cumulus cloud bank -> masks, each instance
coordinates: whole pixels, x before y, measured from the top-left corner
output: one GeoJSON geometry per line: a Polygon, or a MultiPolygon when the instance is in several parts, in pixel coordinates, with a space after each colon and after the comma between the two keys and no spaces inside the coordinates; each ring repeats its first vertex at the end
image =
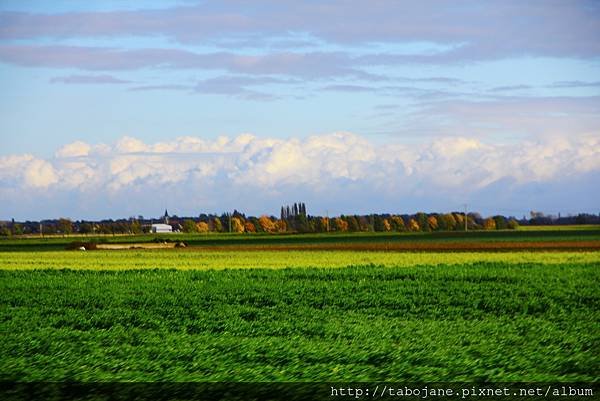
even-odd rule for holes
{"type": "MultiPolygon", "coordinates": [[[[443,207],[442,198],[449,209],[460,202],[498,192],[511,197],[531,185],[553,187],[562,182],[576,182],[597,177],[600,172],[600,136],[557,137],[536,141],[529,140],[510,144],[495,144],[468,137],[446,137],[416,144],[392,142],[378,143],[353,133],[338,132],[299,139],[261,138],[248,134],[209,140],[187,136],[165,142],[149,143],[127,136],[110,145],[73,142],[58,149],[53,158],[41,159],[31,155],[13,155],[0,158],[0,193],[16,211],[21,199],[44,199],[52,204],[57,199],[74,198],[109,203],[113,209],[135,214],[161,208],[165,203],[191,214],[207,211],[222,211],[234,207],[254,213],[277,212],[275,206],[288,201],[293,196],[312,200],[317,212],[326,209],[350,212],[352,207],[373,211],[378,208],[399,212],[405,207],[420,208],[443,207]]],[[[71,202],[69,207],[75,215],[85,213],[85,209],[71,202]]],[[[586,200],[574,199],[572,207],[586,207],[586,200]]],[[[534,192],[527,202],[537,203],[534,192]]]]}

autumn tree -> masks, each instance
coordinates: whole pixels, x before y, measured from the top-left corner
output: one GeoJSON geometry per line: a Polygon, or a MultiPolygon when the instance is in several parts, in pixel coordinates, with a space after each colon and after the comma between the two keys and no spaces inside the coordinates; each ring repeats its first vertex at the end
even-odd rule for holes
{"type": "Polygon", "coordinates": [[[258,219],[258,222],[263,231],[267,232],[268,233],[272,233],[277,231],[277,226],[268,216],[264,215],[258,219]]]}
{"type": "Polygon", "coordinates": [[[456,224],[455,226],[455,230],[464,230],[464,223],[465,223],[464,219],[464,215],[459,213],[454,213],[453,216],[455,220],[456,224]]]}
{"type": "Polygon", "coordinates": [[[434,231],[438,229],[438,219],[434,216],[432,215],[427,218],[427,224],[429,228],[430,231],[434,231]]]}
{"type": "Polygon", "coordinates": [[[438,216],[438,222],[439,228],[440,230],[451,231],[455,229],[457,223],[456,220],[452,214],[448,213],[449,214],[442,214],[438,216]]]}
{"type": "Polygon", "coordinates": [[[220,219],[218,218],[214,218],[212,221],[213,231],[216,232],[222,232],[223,230],[223,226],[220,219]]]}
{"type": "Polygon", "coordinates": [[[483,228],[486,230],[495,230],[496,228],[496,223],[494,219],[493,218],[489,218],[484,221],[483,228]]]}
{"type": "Polygon", "coordinates": [[[413,218],[412,217],[409,221],[408,225],[408,229],[413,232],[420,231],[420,227],[418,222],[413,218]]]}
{"type": "Polygon", "coordinates": [[[406,231],[406,227],[402,218],[403,217],[397,216],[392,216],[390,219],[391,226],[394,231],[406,231]]]}
{"type": "Polygon", "coordinates": [[[383,229],[383,231],[390,232],[392,228],[390,223],[388,219],[383,219],[382,223],[383,229]]]}
{"type": "Polygon", "coordinates": [[[246,221],[244,225],[244,228],[245,232],[250,233],[254,233],[256,232],[256,228],[254,224],[250,221],[246,221]]]}
{"type": "Polygon", "coordinates": [[[348,216],[347,218],[346,216],[347,227],[347,231],[354,232],[360,231],[360,225],[358,219],[354,216],[348,216]]]}
{"type": "Polygon", "coordinates": [[[242,223],[242,220],[238,217],[232,217],[231,220],[231,231],[233,231],[235,233],[243,233],[244,231],[244,223],[242,223]]]}
{"type": "Polygon", "coordinates": [[[232,217],[231,219],[232,231],[238,233],[243,233],[244,231],[244,226],[240,218],[238,217],[232,217]]]}
{"type": "Polygon", "coordinates": [[[321,217],[317,219],[317,231],[320,232],[325,232],[329,231],[330,227],[329,226],[329,217],[321,217]]]}
{"type": "Polygon", "coordinates": [[[348,222],[339,217],[333,220],[335,229],[340,232],[344,232],[348,231],[348,222]]]}
{"type": "Polygon", "coordinates": [[[280,232],[286,232],[287,230],[287,224],[285,220],[278,220],[276,223],[277,231],[280,232]]]}
{"type": "Polygon", "coordinates": [[[208,223],[204,222],[197,222],[199,223],[195,224],[195,232],[205,234],[209,232],[209,227],[208,223]]]}

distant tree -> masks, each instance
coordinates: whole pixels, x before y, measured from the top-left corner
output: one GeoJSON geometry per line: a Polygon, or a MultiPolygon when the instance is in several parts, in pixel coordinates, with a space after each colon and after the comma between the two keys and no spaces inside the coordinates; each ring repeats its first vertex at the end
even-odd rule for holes
{"type": "Polygon", "coordinates": [[[286,232],[287,230],[287,225],[286,221],[284,219],[276,221],[277,232],[286,232]]]}
{"type": "Polygon", "coordinates": [[[498,215],[493,217],[494,221],[495,221],[496,229],[500,230],[507,229],[507,222],[505,217],[500,215],[498,215]]]}
{"type": "Polygon", "coordinates": [[[73,229],[72,221],[66,218],[61,218],[58,220],[57,227],[58,231],[64,235],[72,234],[73,229]]]}
{"type": "Polygon", "coordinates": [[[256,232],[256,228],[254,224],[250,221],[246,221],[244,225],[244,228],[245,232],[250,233],[254,233],[256,232]]]}
{"type": "Polygon", "coordinates": [[[430,231],[429,226],[427,219],[428,218],[427,214],[426,214],[422,212],[418,212],[415,216],[414,218],[418,224],[418,227],[419,225],[421,231],[430,231]]]}
{"type": "Polygon", "coordinates": [[[377,232],[380,232],[387,231],[384,226],[384,222],[383,224],[384,218],[380,215],[377,214],[373,216],[373,230],[377,232]]]}
{"type": "Polygon", "coordinates": [[[354,216],[356,217],[358,222],[359,222],[360,231],[374,231],[374,225],[373,223],[374,219],[373,215],[369,216],[354,216]]]}
{"type": "MultiPolygon", "coordinates": [[[[470,230],[474,230],[479,229],[482,227],[475,218],[469,214],[467,217],[467,228],[470,230]]],[[[483,223],[483,220],[481,220],[481,223],[483,223]]]]}
{"type": "Polygon", "coordinates": [[[483,225],[484,221],[482,217],[479,213],[475,212],[471,212],[473,213],[468,213],[468,228],[476,228],[483,225]]]}
{"type": "Polygon", "coordinates": [[[519,223],[513,218],[508,221],[507,226],[508,229],[512,229],[512,230],[520,228],[519,227],[519,223]]]}
{"type": "Polygon", "coordinates": [[[0,236],[7,237],[11,235],[11,230],[6,226],[1,226],[0,229],[0,236]]]}
{"type": "Polygon", "coordinates": [[[483,228],[486,230],[495,230],[496,228],[496,223],[494,219],[492,218],[488,218],[484,221],[483,228]]]}
{"type": "Polygon", "coordinates": [[[93,227],[91,223],[83,222],[79,225],[78,232],[81,234],[88,234],[92,233],[93,229],[93,227]]]}
{"type": "Polygon", "coordinates": [[[402,218],[403,217],[397,216],[393,216],[390,218],[390,222],[393,230],[399,232],[406,231],[406,227],[402,218]]]}
{"type": "Polygon", "coordinates": [[[413,218],[412,217],[409,221],[408,225],[408,229],[413,232],[420,231],[420,227],[418,222],[413,218]]]}
{"type": "Polygon", "coordinates": [[[189,219],[185,219],[183,222],[182,229],[184,233],[191,233],[198,232],[196,223],[193,220],[189,219]]]}
{"type": "Polygon", "coordinates": [[[384,231],[388,232],[392,230],[392,227],[390,221],[387,219],[383,219],[382,224],[383,228],[383,232],[384,231]]]}
{"type": "Polygon", "coordinates": [[[340,232],[344,232],[348,231],[349,227],[349,223],[340,217],[333,219],[335,229],[340,232]]]}
{"type": "Polygon", "coordinates": [[[348,216],[346,217],[347,227],[347,231],[353,232],[357,232],[361,230],[360,225],[358,219],[354,216],[348,216]]]}
{"type": "Polygon", "coordinates": [[[275,223],[271,220],[271,218],[265,215],[262,215],[258,220],[258,222],[263,231],[268,233],[272,233],[277,231],[277,227],[275,223]]]}
{"type": "Polygon", "coordinates": [[[22,225],[18,223],[14,223],[12,226],[12,234],[15,235],[22,235],[23,233],[23,227],[22,225]]]}
{"type": "Polygon", "coordinates": [[[233,231],[233,227],[230,227],[230,219],[229,215],[224,213],[221,216],[219,219],[223,228],[224,233],[225,232],[228,232],[233,231]]]}
{"type": "Polygon", "coordinates": [[[440,230],[449,231],[453,231],[455,228],[457,224],[455,217],[450,213],[446,214],[442,214],[437,217],[439,228],[440,230]]]}
{"type": "Polygon", "coordinates": [[[243,233],[244,231],[244,226],[241,219],[238,217],[232,217],[231,220],[232,227],[232,231],[238,233],[243,233]]]}
{"type": "Polygon", "coordinates": [[[453,216],[455,220],[456,224],[454,228],[456,230],[464,230],[464,215],[459,213],[453,213],[453,216]]]}
{"type": "Polygon", "coordinates": [[[218,218],[214,218],[212,221],[213,231],[218,232],[222,232],[223,230],[223,226],[220,219],[218,218]]]}
{"type": "Polygon", "coordinates": [[[133,234],[141,234],[142,232],[142,228],[140,222],[137,220],[133,220],[130,224],[130,229],[133,234]]]}
{"type": "Polygon", "coordinates": [[[432,215],[427,218],[427,224],[429,228],[430,231],[436,231],[438,228],[438,219],[433,215],[432,215]]]}
{"type": "MultiPolygon", "coordinates": [[[[194,225],[194,231],[186,231],[189,232],[197,232],[203,234],[205,234],[209,232],[209,224],[203,221],[202,221],[195,224],[194,225]]],[[[185,226],[185,221],[184,224],[185,226]]]]}
{"type": "Polygon", "coordinates": [[[320,217],[315,219],[314,226],[314,231],[317,232],[327,232],[328,230],[329,219],[326,217],[320,217]]]}
{"type": "Polygon", "coordinates": [[[302,233],[311,231],[310,230],[310,229],[307,217],[305,214],[299,213],[301,214],[297,214],[294,218],[294,225],[296,230],[302,233]]]}

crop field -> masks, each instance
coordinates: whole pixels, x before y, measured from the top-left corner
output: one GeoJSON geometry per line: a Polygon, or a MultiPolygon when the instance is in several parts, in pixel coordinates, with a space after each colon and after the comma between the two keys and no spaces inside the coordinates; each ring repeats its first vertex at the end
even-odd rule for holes
{"type": "MultiPolygon", "coordinates": [[[[70,238],[0,240],[0,380],[39,381],[392,381],[598,382],[600,374],[600,252],[594,249],[549,250],[541,248],[495,251],[432,251],[425,247],[416,251],[344,249],[290,249],[290,245],[317,244],[455,243],[458,250],[463,243],[495,242],[600,242],[597,230],[574,230],[501,234],[495,241],[482,235],[454,236],[427,235],[285,236],[184,236],[190,247],[161,250],[65,251],[70,238]]],[[[135,243],[154,240],[152,236],[113,239],[117,242],[135,243]]]]}
{"type": "Polygon", "coordinates": [[[0,265],[3,269],[30,270],[50,269],[93,270],[169,269],[186,270],[257,268],[279,269],[288,267],[339,268],[349,266],[369,266],[404,267],[448,265],[461,265],[465,267],[479,262],[512,264],[531,263],[553,264],[590,263],[600,263],[600,252],[411,252],[398,252],[322,251],[308,250],[302,251],[224,250],[131,250],[105,251],[84,252],[70,251],[59,251],[50,253],[4,252],[0,253],[0,265]]]}
{"type": "Polygon", "coordinates": [[[224,234],[219,233],[201,234],[154,234],[123,236],[62,236],[30,237],[11,239],[0,239],[0,252],[7,251],[53,251],[64,250],[67,245],[75,241],[115,244],[136,244],[166,241],[183,241],[190,247],[209,249],[233,248],[238,249],[259,248],[266,249],[309,248],[350,250],[355,247],[361,250],[396,250],[405,251],[418,250],[425,251],[441,247],[447,251],[484,249],[491,250],[503,247],[508,250],[529,250],[549,248],[591,249],[600,250],[600,227],[583,228],[579,226],[565,226],[571,229],[550,230],[546,227],[532,228],[525,230],[417,233],[376,233],[370,232],[318,234],[224,234]]]}

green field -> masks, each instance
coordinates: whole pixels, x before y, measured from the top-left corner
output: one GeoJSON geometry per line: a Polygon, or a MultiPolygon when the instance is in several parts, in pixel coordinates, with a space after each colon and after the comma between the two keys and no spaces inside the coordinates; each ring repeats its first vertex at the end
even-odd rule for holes
{"type": "Polygon", "coordinates": [[[337,268],[349,266],[367,266],[404,267],[450,265],[461,265],[465,267],[480,262],[514,264],[533,263],[568,265],[572,263],[600,263],[600,252],[408,252],[387,252],[373,251],[369,252],[349,251],[268,251],[188,250],[132,250],[80,252],[76,251],[58,251],[50,253],[24,252],[0,252],[0,265],[2,269],[29,270],[49,269],[94,270],[167,269],[189,270],[194,269],[215,269],[262,268],[279,269],[288,267],[337,268]]]}
{"type": "Polygon", "coordinates": [[[545,241],[566,242],[589,241],[600,241],[600,228],[596,226],[564,226],[570,229],[559,228],[552,230],[545,227],[539,227],[522,230],[453,232],[413,233],[376,233],[370,232],[348,233],[310,234],[230,234],[225,233],[195,234],[154,234],[122,236],[58,236],[11,238],[0,238],[0,252],[9,251],[51,251],[64,250],[67,245],[74,241],[89,241],[101,243],[140,243],[156,241],[185,241],[188,245],[202,247],[269,246],[345,244],[422,244],[435,243],[466,244],[489,243],[525,243],[545,241]]]}
{"type": "MultiPolygon", "coordinates": [[[[443,252],[414,252],[294,250],[239,250],[233,245],[248,240],[268,249],[275,241],[328,242],[328,236],[225,236],[185,237],[189,242],[222,241],[218,246],[163,250],[65,251],[64,246],[73,239],[54,238],[0,241],[0,380],[39,381],[393,381],[599,382],[600,375],[600,251],[443,252]]],[[[337,242],[424,241],[491,241],[489,237],[470,235],[462,237],[427,235],[382,235],[332,236],[337,242]]],[[[598,232],[571,231],[534,233],[536,240],[597,241],[598,232]]],[[[527,232],[496,237],[500,241],[520,241],[527,232]]],[[[119,238],[131,242],[151,241],[154,237],[119,238]]]]}

